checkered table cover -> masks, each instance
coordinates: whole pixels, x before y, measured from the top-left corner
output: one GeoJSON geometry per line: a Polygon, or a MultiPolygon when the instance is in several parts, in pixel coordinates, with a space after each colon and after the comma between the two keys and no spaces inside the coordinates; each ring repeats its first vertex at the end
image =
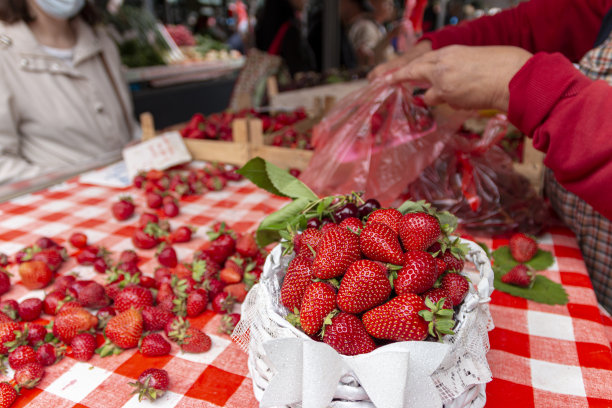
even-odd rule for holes
{"type": "MultiPolygon", "coordinates": [[[[599,309],[574,236],[566,228],[554,228],[540,238],[542,248],[553,252],[557,263],[543,275],[564,285],[570,297],[570,304],[563,306],[547,306],[495,291],[492,298],[491,311],[496,328],[490,334],[491,349],[488,356],[494,379],[487,385],[488,407],[612,407],[612,319],[599,309]]],[[[209,310],[190,322],[212,336],[213,348],[204,354],[184,354],[174,345],[170,356],[154,358],[145,357],[135,350],[128,350],[117,356],[102,358],[96,356],[86,363],[78,362],[68,355],[57,364],[47,368],[45,377],[36,389],[24,390],[14,407],[84,407],[99,408],[128,407],[257,407],[247,367],[247,357],[229,337],[218,332],[220,317],[209,310]],[[145,367],[165,368],[170,374],[170,391],[154,403],[137,401],[128,382],[133,381],[145,367]]],[[[81,184],[76,179],[54,187],[0,204],[0,251],[10,255],[44,235],[64,244],[73,231],[85,231],[91,243],[104,246],[116,256],[123,249],[132,248],[131,237],[136,218],[119,223],[110,214],[110,206],[120,195],[129,193],[134,197],[139,214],[146,208],[142,192],[81,184]]],[[[200,227],[192,242],[175,245],[180,258],[187,258],[203,241],[207,227],[217,220],[227,221],[238,232],[253,230],[264,216],[284,205],[286,200],[270,195],[245,181],[218,192],[211,192],[182,202],[180,215],[170,221],[174,228],[188,223],[200,227]]],[[[28,292],[18,281],[16,272],[13,280],[17,283],[5,297],[19,300],[35,296],[44,297],[43,291],[28,292]]],[[[102,278],[89,267],[79,266],[72,257],[59,272],[77,271],[82,278],[102,278]]],[[[145,262],[140,266],[144,273],[151,273],[156,265],[153,250],[138,250],[145,262]]],[[[480,239],[493,248],[507,243],[503,240],[480,239]]]]}

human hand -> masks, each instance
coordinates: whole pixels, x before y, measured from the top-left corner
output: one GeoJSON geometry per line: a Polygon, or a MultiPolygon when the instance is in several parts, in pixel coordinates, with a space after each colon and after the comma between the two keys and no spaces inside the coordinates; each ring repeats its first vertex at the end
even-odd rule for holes
{"type": "Polygon", "coordinates": [[[368,75],[368,80],[371,81],[384,76],[389,73],[406,65],[415,59],[428,52],[431,51],[431,41],[425,40],[416,44],[409,50],[405,53],[390,61],[379,65],[372,70],[368,75]]]}
{"type": "Polygon", "coordinates": [[[409,64],[402,67],[390,74],[388,81],[392,83],[397,82],[410,81],[418,83],[426,83],[430,85],[424,96],[424,101],[429,105],[447,103],[454,108],[461,109],[476,109],[493,108],[507,112],[509,100],[509,82],[532,55],[527,51],[517,47],[501,46],[488,46],[478,47],[453,45],[429,52],[414,60],[409,64]]]}

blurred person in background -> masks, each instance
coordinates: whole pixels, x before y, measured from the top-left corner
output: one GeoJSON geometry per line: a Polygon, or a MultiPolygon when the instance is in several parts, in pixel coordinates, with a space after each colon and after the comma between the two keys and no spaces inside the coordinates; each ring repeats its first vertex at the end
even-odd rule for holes
{"type": "Polygon", "coordinates": [[[492,16],[487,16],[427,34],[410,50],[400,57],[371,71],[370,78],[386,77],[389,83],[404,81],[430,84],[423,98],[430,105],[445,103],[460,109],[495,109],[506,112],[510,121],[525,134],[533,138],[533,146],[546,154],[545,191],[555,211],[576,235],[598,300],[608,311],[612,313],[612,191],[609,186],[612,179],[612,40],[612,0],[531,0],[492,16]]]}
{"type": "Polygon", "coordinates": [[[114,43],[97,23],[97,14],[92,5],[85,0],[1,0],[0,5],[0,184],[32,177],[55,168],[83,163],[104,153],[119,152],[133,137],[137,128],[132,118],[133,109],[130,95],[122,76],[119,55],[114,43]]]}
{"type": "Polygon", "coordinates": [[[292,76],[298,72],[314,71],[316,65],[313,53],[302,34],[301,22],[298,16],[303,10],[307,2],[306,0],[266,0],[258,15],[255,31],[255,44],[258,49],[282,57],[292,76]]]}

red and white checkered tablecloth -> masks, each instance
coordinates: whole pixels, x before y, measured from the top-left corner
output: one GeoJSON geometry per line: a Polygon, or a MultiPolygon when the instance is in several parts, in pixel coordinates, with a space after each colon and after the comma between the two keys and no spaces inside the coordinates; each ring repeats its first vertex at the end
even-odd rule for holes
{"type": "MultiPolygon", "coordinates": [[[[555,255],[556,264],[543,274],[564,285],[570,297],[570,304],[563,306],[546,306],[498,292],[492,295],[491,310],[496,328],[490,334],[491,350],[487,356],[495,379],[487,385],[488,407],[612,407],[612,320],[600,312],[574,236],[566,228],[555,228],[540,238],[541,246],[555,255]]],[[[170,357],[148,358],[133,350],[102,359],[97,356],[84,364],[66,356],[59,364],[47,368],[47,372],[38,388],[23,391],[15,407],[147,407],[229,407],[244,408],[257,406],[247,368],[247,357],[226,335],[218,334],[219,316],[209,311],[191,322],[211,335],[214,347],[204,354],[185,354],[174,345],[170,357]],[[145,367],[165,368],[171,377],[170,392],[153,404],[146,402],[139,403],[127,383],[135,379],[145,367]]],[[[86,232],[91,243],[104,246],[116,255],[123,249],[132,248],[131,236],[135,219],[119,223],[110,214],[111,203],[127,190],[84,185],[75,180],[0,204],[0,252],[11,254],[43,235],[53,237],[63,244],[74,230],[86,232]]],[[[226,189],[182,202],[180,216],[170,221],[173,226],[188,224],[202,227],[190,243],[175,245],[180,258],[187,258],[201,244],[207,226],[218,220],[226,221],[237,231],[253,230],[265,215],[281,207],[286,201],[263,192],[247,182],[241,182],[226,189]]],[[[59,272],[77,271],[82,278],[97,277],[91,267],[78,266],[72,258],[59,272]]],[[[42,291],[29,292],[17,283],[5,297],[20,299],[43,295],[42,291]]],[[[151,274],[156,264],[153,250],[139,251],[145,262],[140,269],[151,274]]],[[[140,212],[145,208],[142,192],[131,191],[140,212]]],[[[507,242],[501,240],[481,239],[494,248],[507,242]]]]}

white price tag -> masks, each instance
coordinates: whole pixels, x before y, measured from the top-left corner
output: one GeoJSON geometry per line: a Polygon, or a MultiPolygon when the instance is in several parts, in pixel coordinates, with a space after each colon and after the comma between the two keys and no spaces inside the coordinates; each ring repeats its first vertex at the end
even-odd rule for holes
{"type": "Polygon", "coordinates": [[[123,150],[123,156],[127,169],[131,181],[140,171],[145,171],[153,169],[162,170],[169,168],[173,166],[191,161],[192,158],[185,145],[181,136],[178,132],[169,132],[132,146],[128,147],[123,150]]]}

